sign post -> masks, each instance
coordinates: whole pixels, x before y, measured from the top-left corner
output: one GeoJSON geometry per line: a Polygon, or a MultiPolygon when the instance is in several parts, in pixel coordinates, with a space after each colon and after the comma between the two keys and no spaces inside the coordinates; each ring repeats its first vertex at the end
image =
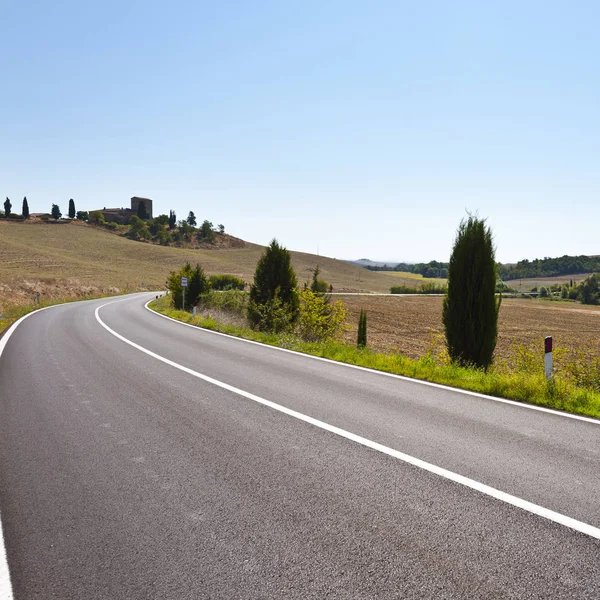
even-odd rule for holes
{"type": "Polygon", "coordinates": [[[552,338],[553,337],[549,336],[545,338],[544,342],[545,348],[544,364],[545,366],[545,375],[548,380],[552,377],[553,364],[552,355],[552,338]]]}
{"type": "Polygon", "coordinates": [[[183,292],[182,301],[182,310],[185,310],[185,291],[188,286],[188,277],[186,276],[181,276],[180,279],[180,284],[182,288],[182,294],[183,292]]]}

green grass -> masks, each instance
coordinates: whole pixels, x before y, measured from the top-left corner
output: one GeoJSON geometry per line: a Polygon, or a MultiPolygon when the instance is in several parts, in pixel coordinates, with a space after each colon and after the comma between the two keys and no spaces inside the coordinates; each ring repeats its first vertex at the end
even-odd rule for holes
{"type": "Polygon", "coordinates": [[[547,381],[534,355],[520,346],[514,364],[501,363],[487,372],[472,368],[465,368],[449,363],[443,353],[431,351],[424,357],[416,360],[398,354],[375,352],[367,348],[361,349],[340,342],[314,343],[305,342],[293,334],[273,334],[260,332],[233,325],[220,323],[212,318],[207,318],[171,308],[168,297],[163,297],[156,307],[153,302],[150,306],[153,310],[177,320],[207,329],[332,360],[484,394],[538,405],[550,408],[593,417],[600,418],[600,391],[576,385],[571,377],[562,373],[552,381],[547,381]]]}

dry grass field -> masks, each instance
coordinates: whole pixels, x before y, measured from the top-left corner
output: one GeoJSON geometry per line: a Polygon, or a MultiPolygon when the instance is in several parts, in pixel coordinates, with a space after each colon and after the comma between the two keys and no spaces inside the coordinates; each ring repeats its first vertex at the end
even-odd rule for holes
{"type": "Polygon", "coordinates": [[[592,273],[586,273],[584,274],[570,275],[542,278],[530,278],[509,280],[505,281],[506,285],[521,292],[526,292],[530,291],[534,288],[540,288],[541,286],[550,287],[551,285],[568,283],[572,280],[576,285],[592,273]]]}
{"type": "MultiPolygon", "coordinates": [[[[33,222],[24,223],[0,221],[0,313],[8,306],[29,304],[33,293],[39,290],[43,299],[83,297],[84,290],[88,295],[142,290],[142,281],[146,289],[162,289],[169,272],[180,267],[187,261],[200,263],[208,274],[232,273],[251,283],[257,261],[264,250],[261,246],[247,243],[245,248],[213,249],[190,249],[161,246],[129,240],[99,228],[76,222],[53,223],[33,222]]],[[[382,273],[375,273],[339,260],[292,251],[292,260],[300,285],[312,278],[312,270],[318,262],[321,272],[321,277],[333,285],[335,291],[370,292],[388,293],[391,286],[404,280],[382,273]]]]}
{"type": "MultiPolygon", "coordinates": [[[[351,343],[356,343],[356,328],[359,312],[362,308],[368,311],[368,336],[369,346],[375,349],[386,351],[396,350],[412,358],[418,358],[425,355],[435,336],[443,333],[442,318],[442,297],[420,296],[339,296],[348,310],[348,321],[352,328],[344,337],[351,343]]],[[[585,350],[596,356],[600,355],[600,307],[584,306],[574,303],[553,302],[542,300],[509,299],[505,298],[502,303],[499,318],[499,335],[496,356],[506,358],[510,355],[512,345],[514,341],[524,344],[539,343],[542,352],[541,339],[548,335],[552,335],[556,343],[568,348],[585,350]]]]}

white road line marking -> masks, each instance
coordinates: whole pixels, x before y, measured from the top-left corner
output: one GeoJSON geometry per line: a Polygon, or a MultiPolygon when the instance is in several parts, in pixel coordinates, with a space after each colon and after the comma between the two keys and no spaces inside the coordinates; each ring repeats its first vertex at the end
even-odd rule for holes
{"type": "Polygon", "coordinates": [[[110,333],[125,343],[150,356],[164,363],[216,386],[236,394],[334,434],[402,461],[496,499],[600,540],[600,528],[585,523],[501,491],[492,487],[388,447],[329,424],[280,405],[200,373],[161,356],[141,346],[119,334],[102,321],[99,315],[99,310],[109,303],[96,307],[95,314],[98,323],[110,333]]]}
{"type": "Polygon", "coordinates": [[[408,377],[333,360],[267,344],[234,336],[189,324],[152,310],[149,306],[153,299],[144,305],[148,311],[153,314],[184,326],[192,328],[198,331],[229,338],[271,349],[292,354],[314,360],[367,372],[373,374],[389,377],[412,383],[436,388],[500,403],[507,404],[520,408],[542,412],[558,416],[600,425],[600,419],[569,413],[527,403],[487,395],[472,391],[408,377]]]}

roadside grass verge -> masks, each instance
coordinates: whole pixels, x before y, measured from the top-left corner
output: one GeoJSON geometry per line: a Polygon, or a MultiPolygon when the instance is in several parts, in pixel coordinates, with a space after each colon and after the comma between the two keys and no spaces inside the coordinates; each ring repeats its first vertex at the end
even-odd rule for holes
{"type": "Polygon", "coordinates": [[[222,317],[220,311],[205,310],[195,317],[190,312],[172,309],[168,295],[148,305],[152,310],[175,319],[198,327],[254,341],[336,361],[448,386],[591,417],[600,418],[600,359],[581,355],[566,362],[559,351],[557,355],[557,370],[553,380],[547,381],[544,375],[543,357],[539,357],[533,346],[529,348],[516,344],[510,358],[498,361],[488,372],[473,368],[466,368],[450,363],[439,335],[432,338],[426,355],[416,360],[396,353],[382,353],[337,341],[331,342],[307,342],[290,333],[275,334],[256,331],[241,325],[238,317],[225,322],[214,317],[222,317]]]}
{"type": "Polygon", "coordinates": [[[128,292],[119,291],[113,294],[89,294],[85,297],[75,297],[71,296],[63,297],[54,297],[50,299],[46,299],[34,304],[10,304],[4,307],[0,315],[0,338],[10,326],[20,318],[39,309],[55,305],[94,299],[105,298],[121,295],[128,292]]]}

